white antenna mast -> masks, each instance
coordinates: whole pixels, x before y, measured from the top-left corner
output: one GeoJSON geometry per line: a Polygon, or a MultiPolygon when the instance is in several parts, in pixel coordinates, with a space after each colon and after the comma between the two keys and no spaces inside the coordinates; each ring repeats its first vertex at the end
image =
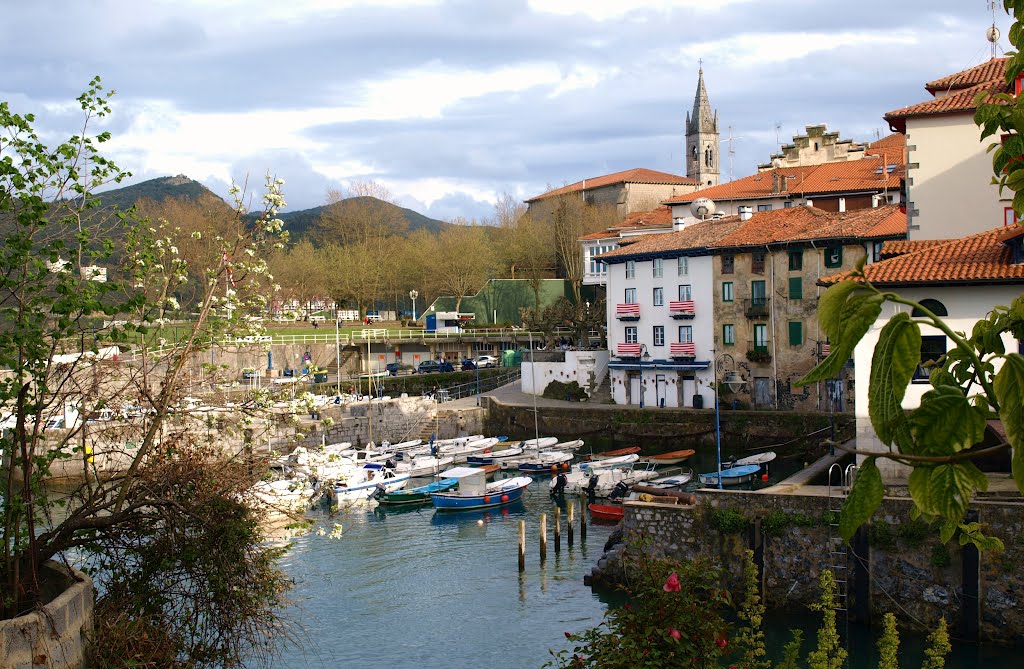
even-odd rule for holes
{"type": "Polygon", "coordinates": [[[996,26],[996,0],[989,0],[989,5],[992,15],[992,23],[986,32],[986,39],[990,42],[991,48],[991,57],[996,58],[998,54],[998,41],[1000,36],[1000,32],[996,26]]]}
{"type": "Polygon", "coordinates": [[[729,133],[728,141],[729,145],[728,154],[729,152],[729,181],[733,181],[733,158],[734,154],[733,143],[734,140],[742,139],[742,137],[733,137],[733,129],[731,125],[728,127],[729,133]]]}
{"type": "Polygon", "coordinates": [[[774,127],[776,135],[777,153],[781,151],[780,133],[782,125],[781,122],[776,122],[774,127]]]}

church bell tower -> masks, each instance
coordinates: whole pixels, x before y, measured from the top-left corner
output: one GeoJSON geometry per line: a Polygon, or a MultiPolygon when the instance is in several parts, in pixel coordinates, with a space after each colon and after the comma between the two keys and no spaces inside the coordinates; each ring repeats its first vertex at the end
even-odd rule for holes
{"type": "Polygon", "coordinates": [[[720,180],[719,132],[718,128],[717,111],[712,112],[707,91],[703,79],[702,65],[699,70],[698,82],[692,112],[687,114],[686,125],[686,176],[696,180],[701,188],[718,185],[720,180]]]}

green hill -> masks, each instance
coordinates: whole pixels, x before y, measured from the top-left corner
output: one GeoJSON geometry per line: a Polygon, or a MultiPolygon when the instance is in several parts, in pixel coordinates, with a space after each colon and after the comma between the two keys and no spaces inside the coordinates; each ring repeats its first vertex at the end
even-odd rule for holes
{"type": "MultiPolygon", "coordinates": [[[[408,233],[420,229],[425,229],[436,234],[449,225],[445,222],[427,217],[410,209],[401,207],[369,196],[361,196],[346,199],[337,204],[343,207],[362,207],[368,205],[395,210],[394,217],[403,217],[408,223],[408,233]]],[[[278,215],[284,222],[293,240],[301,239],[313,230],[316,222],[324,212],[335,205],[325,205],[292,212],[283,212],[278,215]]]]}

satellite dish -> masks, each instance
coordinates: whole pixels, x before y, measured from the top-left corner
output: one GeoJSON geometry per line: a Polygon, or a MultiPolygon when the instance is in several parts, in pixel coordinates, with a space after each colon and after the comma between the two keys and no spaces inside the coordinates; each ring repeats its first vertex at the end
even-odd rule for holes
{"type": "Polygon", "coordinates": [[[989,42],[994,44],[999,41],[1000,36],[1000,32],[998,28],[994,25],[988,28],[986,32],[986,37],[989,42]]]}
{"type": "Polygon", "coordinates": [[[694,200],[691,204],[690,208],[693,215],[700,219],[710,218],[716,212],[716,206],[712,200],[706,197],[702,197],[694,200]]]}

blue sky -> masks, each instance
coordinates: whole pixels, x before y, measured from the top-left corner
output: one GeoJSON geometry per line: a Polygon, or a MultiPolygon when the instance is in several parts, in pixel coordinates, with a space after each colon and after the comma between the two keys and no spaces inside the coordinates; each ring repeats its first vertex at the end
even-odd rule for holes
{"type": "MultiPolygon", "coordinates": [[[[683,175],[684,120],[692,104],[700,58],[712,104],[719,113],[723,178],[746,176],[807,124],[826,123],[845,138],[866,141],[888,134],[884,112],[926,99],[924,82],[984,62],[991,54],[984,32],[993,19],[987,0],[775,0],[289,0],[281,3],[258,0],[0,0],[0,13],[9,27],[0,46],[0,95],[16,112],[36,112],[45,138],[56,139],[78,129],[74,100],[94,74],[117,91],[108,152],[139,179],[184,173],[224,196],[232,180],[259,184],[267,170],[285,179],[289,210],[324,204],[328,187],[344,190],[354,180],[382,183],[399,203],[436,218],[487,218],[502,192],[522,200],[563,184],[639,166],[683,175]],[[725,138],[733,128],[732,156],[725,138]]],[[[1000,8],[996,14],[1004,52],[1009,21],[1000,8]]]]}

